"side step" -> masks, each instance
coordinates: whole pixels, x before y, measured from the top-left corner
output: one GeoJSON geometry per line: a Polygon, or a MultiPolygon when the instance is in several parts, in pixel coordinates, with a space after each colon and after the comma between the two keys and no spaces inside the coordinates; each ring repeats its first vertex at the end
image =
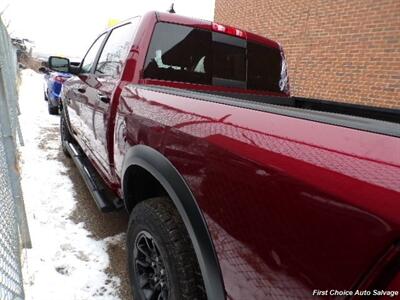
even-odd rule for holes
{"type": "Polygon", "coordinates": [[[91,164],[87,157],[80,151],[76,145],[69,143],[65,141],[65,147],[69,153],[85,182],[96,204],[100,211],[104,212],[108,212],[115,211],[123,206],[122,200],[113,195],[107,188],[106,188],[97,174],[97,172],[91,164]]]}

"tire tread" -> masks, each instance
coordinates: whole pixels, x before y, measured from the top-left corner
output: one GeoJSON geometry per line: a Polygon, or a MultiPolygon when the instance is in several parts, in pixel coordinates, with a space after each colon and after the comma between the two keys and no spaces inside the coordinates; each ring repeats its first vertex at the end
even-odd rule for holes
{"type": "Polygon", "coordinates": [[[156,216],[160,223],[168,233],[168,237],[169,241],[165,248],[172,252],[175,259],[175,264],[179,274],[179,285],[181,292],[178,299],[187,300],[201,300],[206,299],[204,286],[200,270],[194,250],[190,239],[184,224],[174,205],[169,198],[163,197],[149,199],[141,202],[135,207],[130,217],[128,233],[136,221],[147,217],[151,218],[151,215],[156,216]]]}

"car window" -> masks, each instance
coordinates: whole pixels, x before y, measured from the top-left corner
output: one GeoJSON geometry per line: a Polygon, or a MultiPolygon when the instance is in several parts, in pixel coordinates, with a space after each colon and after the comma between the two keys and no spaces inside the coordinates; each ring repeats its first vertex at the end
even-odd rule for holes
{"type": "MultiPolygon", "coordinates": [[[[225,79],[230,80],[246,82],[246,50],[245,45],[242,47],[226,43],[228,41],[218,41],[214,40],[213,47],[213,77],[225,79]]],[[[224,40],[231,40],[236,41],[241,39],[234,37],[226,36],[224,40]]],[[[214,35],[225,36],[225,35],[218,33],[214,33],[214,35]]]]}
{"type": "Polygon", "coordinates": [[[117,78],[121,74],[124,62],[128,53],[130,49],[133,38],[133,36],[137,26],[137,18],[132,21],[134,22],[113,29],[103,49],[100,57],[96,67],[95,73],[99,75],[105,75],[117,78]]]}
{"type": "Polygon", "coordinates": [[[148,78],[190,82],[194,83],[211,84],[211,66],[212,62],[211,58],[211,32],[209,31],[174,24],[158,23],[153,34],[152,40],[147,55],[145,65],[144,76],[148,78]]]}
{"type": "Polygon", "coordinates": [[[226,34],[182,25],[160,22],[156,24],[147,54],[144,69],[144,78],[195,83],[266,91],[283,92],[287,86],[287,73],[280,49],[271,47],[226,34]]]}
{"type": "Polygon", "coordinates": [[[248,52],[248,89],[261,90],[265,89],[273,91],[280,91],[284,89],[280,85],[281,81],[285,78],[286,74],[282,74],[282,58],[279,49],[270,48],[256,43],[248,42],[247,50],[248,52]]]}
{"type": "Polygon", "coordinates": [[[90,73],[92,67],[95,62],[97,54],[106,36],[106,33],[104,33],[94,42],[88,51],[83,61],[82,62],[81,73],[90,73]]]}

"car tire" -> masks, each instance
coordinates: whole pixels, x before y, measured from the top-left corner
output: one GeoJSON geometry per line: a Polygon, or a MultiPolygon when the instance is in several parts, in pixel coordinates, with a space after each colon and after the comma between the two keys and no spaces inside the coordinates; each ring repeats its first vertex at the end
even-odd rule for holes
{"type": "Polygon", "coordinates": [[[61,113],[60,120],[60,131],[61,143],[62,149],[64,154],[69,158],[71,157],[69,152],[68,151],[65,146],[65,142],[73,143],[74,141],[74,140],[70,132],[69,131],[65,118],[64,113],[61,113]]]}
{"type": "Polygon", "coordinates": [[[48,101],[48,97],[46,91],[44,91],[44,100],[47,101],[48,101]]]}
{"type": "Polygon", "coordinates": [[[48,111],[50,115],[57,115],[59,114],[59,110],[58,106],[52,106],[49,100],[48,101],[48,111]]]}
{"type": "Polygon", "coordinates": [[[127,238],[128,260],[128,267],[132,290],[135,300],[155,299],[188,300],[201,300],[206,299],[204,285],[196,256],[185,226],[175,207],[169,198],[165,197],[153,198],[140,202],[133,210],[130,217],[127,238]]]}

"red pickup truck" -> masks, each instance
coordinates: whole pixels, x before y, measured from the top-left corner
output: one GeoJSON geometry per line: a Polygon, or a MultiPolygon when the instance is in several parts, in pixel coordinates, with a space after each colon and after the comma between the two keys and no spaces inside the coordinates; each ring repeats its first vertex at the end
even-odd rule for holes
{"type": "Polygon", "coordinates": [[[163,13],[151,12],[141,17],[135,17],[101,34],[91,46],[79,67],[73,67],[66,58],[50,57],[49,64],[52,69],[74,74],[65,82],[62,96],[61,135],[63,149],[75,162],[100,209],[106,211],[124,207],[130,215],[127,237],[129,275],[135,299],[220,299],[313,298],[317,297],[350,298],[365,295],[399,294],[400,284],[400,111],[381,109],[290,96],[285,57],[281,46],[276,42],[230,26],[163,13]]]}

